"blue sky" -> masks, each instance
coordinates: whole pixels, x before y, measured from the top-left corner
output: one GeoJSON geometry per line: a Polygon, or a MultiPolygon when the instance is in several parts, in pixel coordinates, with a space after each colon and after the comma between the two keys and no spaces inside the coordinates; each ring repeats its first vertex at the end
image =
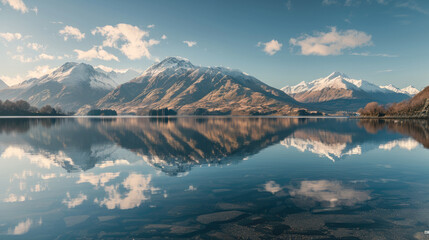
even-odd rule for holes
{"type": "Polygon", "coordinates": [[[110,0],[98,1],[76,0],[70,1],[0,0],[0,79],[12,84],[46,73],[68,61],[86,62],[95,66],[101,65],[116,69],[130,68],[144,70],[152,64],[168,56],[180,56],[190,59],[195,65],[212,66],[226,66],[244,71],[275,87],[281,87],[326,76],[332,71],[339,71],[357,79],[362,79],[383,85],[391,83],[401,88],[411,84],[420,89],[429,84],[429,0],[300,0],[243,1],[233,0],[190,0],[116,1],[110,0]]]}

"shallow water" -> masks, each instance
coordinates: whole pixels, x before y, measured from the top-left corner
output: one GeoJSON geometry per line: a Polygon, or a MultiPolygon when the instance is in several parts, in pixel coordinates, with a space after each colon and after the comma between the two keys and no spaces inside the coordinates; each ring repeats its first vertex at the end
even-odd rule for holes
{"type": "Polygon", "coordinates": [[[255,118],[124,118],[8,119],[0,119],[0,239],[48,239],[103,238],[107,239],[130,238],[181,238],[226,239],[231,238],[258,239],[276,238],[295,239],[429,239],[423,232],[429,229],[429,124],[425,121],[362,121],[354,119],[255,118]]]}

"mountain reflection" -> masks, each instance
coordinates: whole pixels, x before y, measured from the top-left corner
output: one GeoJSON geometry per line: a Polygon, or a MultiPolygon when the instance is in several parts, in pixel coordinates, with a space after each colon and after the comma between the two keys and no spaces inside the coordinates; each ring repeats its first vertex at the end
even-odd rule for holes
{"type": "MultiPolygon", "coordinates": [[[[307,151],[335,161],[351,155],[359,155],[368,150],[377,148],[387,150],[397,147],[413,150],[420,142],[424,147],[429,148],[429,121],[378,121],[338,119],[262,118],[208,118],[183,117],[179,118],[118,118],[96,119],[85,118],[45,119],[0,119],[0,144],[3,148],[2,158],[19,158],[26,157],[41,167],[48,168],[52,165],[60,166],[69,171],[78,171],[117,165],[126,165],[143,160],[153,167],[169,175],[175,175],[189,171],[194,165],[210,164],[214,165],[239,162],[269,146],[280,143],[288,148],[293,147],[302,152],[307,151]]],[[[134,194],[140,195],[149,189],[139,186],[134,194]]],[[[115,204],[101,199],[101,203],[107,206],[115,206],[115,204]]],[[[91,176],[82,175],[82,181],[91,181],[91,176]]]]}

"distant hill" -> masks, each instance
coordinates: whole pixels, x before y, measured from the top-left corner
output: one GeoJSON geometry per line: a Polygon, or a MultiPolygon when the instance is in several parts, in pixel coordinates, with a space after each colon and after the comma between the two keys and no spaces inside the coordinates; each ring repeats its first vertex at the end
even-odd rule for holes
{"type": "Polygon", "coordinates": [[[397,115],[402,116],[400,115],[413,116],[419,116],[429,118],[429,86],[428,86],[412,98],[409,100],[394,104],[387,109],[387,115],[397,115]]]}
{"type": "Polygon", "coordinates": [[[150,110],[166,108],[176,111],[180,114],[194,114],[198,111],[206,113],[248,115],[259,114],[280,114],[284,115],[291,114],[296,107],[304,106],[283,92],[270,86],[243,72],[222,67],[201,67],[193,65],[189,60],[178,57],[169,57],[147,69],[141,76],[119,86],[97,102],[96,108],[114,109],[119,113],[130,113],[147,115],[150,110]]]}
{"type": "Polygon", "coordinates": [[[429,86],[428,86],[409,100],[406,100],[399,103],[395,103],[391,105],[386,107],[374,102],[367,104],[364,108],[359,110],[360,114],[365,117],[396,117],[425,118],[429,118],[429,86]]]}
{"type": "Polygon", "coordinates": [[[118,84],[111,78],[107,75],[94,69],[91,65],[80,63],[68,62],[63,65],[51,73],[41,77],[27,80],[15,86],[0,90],[0,100],[24,100],[37,107],[41,107],[48,104],[55,107],[59,107],[65,111],[75,111],[86,104],[92,104],[115,88],[118,84]]]}
{"type": "Polygon", "coordinates": [[[328,111],[355,111],[365,106],[367,103],[375,101],[384,104],[402,101],[408,99],[419,91],[411,86],[403,89],[399,89],[392,85],[382,86],[378,86],[369,82],[362,80],[353,79],[342,73],[338,72],[332,72],[329,76],[309,82],[302,82],[294,86],[287,86],[282,88],[283,91],[293,97],[295,100],[306,103],[312,103],[314,107],[328,111]]]}

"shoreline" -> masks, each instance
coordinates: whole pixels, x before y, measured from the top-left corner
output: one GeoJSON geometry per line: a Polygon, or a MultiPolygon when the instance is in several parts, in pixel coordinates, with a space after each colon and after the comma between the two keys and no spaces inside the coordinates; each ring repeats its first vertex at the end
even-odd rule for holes
{"type": "Polygon", "coordinates": [[[417,116],[389,116],[377,117],[365,116],[363,117],[351,117],[349,118],[362,119],[411,119],[409,120],[416,119],[425,120],[429,120],[429,117],[417,116]]]}
{"type": "Polygon", "coordinates": [[[241,115],[186,115],[164,116],[144,116],[128,115],[106,116],[82,116],[71,116],[0,116],[0,119],[34,119],[57,118],[311,118],[315,119],[320,118],[351,118],[348,116],[288,116],[270,115],[272,116],[267,115],[263,116],[241,115]]]}

